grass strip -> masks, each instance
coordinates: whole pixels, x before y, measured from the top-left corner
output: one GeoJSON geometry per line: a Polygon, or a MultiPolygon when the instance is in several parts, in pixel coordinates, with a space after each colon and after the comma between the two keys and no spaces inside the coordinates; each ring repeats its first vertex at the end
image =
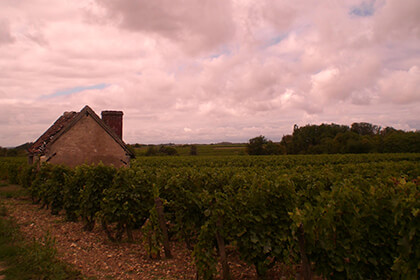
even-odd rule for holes
{"type": "Polygon", "coordinates": [[[38,241],[35,240],[29,241],[24,240],[15,221],[7,216],[7,210],[5,206],[0,204],[0,261],[4,269],[0,271],[0,275],[4,275],[5,280],[9,279],[20,280],[29,279],[50,280],[73,279],[85,279],[80,272],[72,268],[67,264],[57,259],[57,251],[55,248],[55,240],[47,233],[42,240],[38,241]]]}

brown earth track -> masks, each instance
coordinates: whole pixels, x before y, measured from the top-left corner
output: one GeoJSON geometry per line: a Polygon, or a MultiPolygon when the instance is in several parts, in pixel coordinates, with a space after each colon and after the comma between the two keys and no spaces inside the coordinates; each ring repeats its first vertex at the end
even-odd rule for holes
{"type": "MultiPolygon", "coordinates": [[[[0,263],[0,273],[4,270],[7,268],[3,266],[5,265],[1,262],[0,263]]],[[[2,280],[6,277],[4,275],[0,275],[0,280],[2,280]]]]}
{"type": "MultiPolygon", "coordinates": [[[[145,249],[140,231],[134,231],[134,243],[127,242],[115,243],[110,242],[100,227],[95,227],[92,232],[83,231],[81,222],[66,222],[63,215],[53,216],[47,209],[40,209],[38,205],[31,204],[28,199],[4,199],[8,212],[17,222],[23,235],[30,239],[34,238],[40,241],[48,233],[54,238],[60,259],[72,265],[86,276],[101,279],[163,279],[167,280],[178,279],[195,279],[196,272],[191,256],[191,252],[187,250],[182,242],[176,241],[171,241],[171,247],[174,257],[170,259],[153,260],[149,258],[145,249]]],[[[240,261],[234,254],[230,258],[231,262],[229,263],[233,279],[257,279],[254,269],[240,261]]],[[[293,279],[295,269],[279,264],[270,274],[269,279],[293,279]]]]}

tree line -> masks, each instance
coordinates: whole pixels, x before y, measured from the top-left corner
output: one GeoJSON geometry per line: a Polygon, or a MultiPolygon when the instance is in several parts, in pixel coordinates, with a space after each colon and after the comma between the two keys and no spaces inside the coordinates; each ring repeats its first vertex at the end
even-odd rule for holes
{"type": "Polygon", "coordinates": [[[367,153],[420,153],[420,132],[398,130],[392,127],[388,127],[382,128],[379,126],[363,122],[359,123],[354,123],[350,126],[334,124],[308,125],[300,127],[295,124],[292,135],[284,135],[280,142],[276,143],[267,139],[263,135],[250,139],[247,145],[247,153],[253,155],[286,154],[328,154],[367,153]]]}
{"type": "Polygon", "coordinates": [[[12,148],[0,147],[0,157],[13,157],[26,156],[26,152],[28,148],[33,144],[31,143],[26,143],[19,146],[12,148]]]}

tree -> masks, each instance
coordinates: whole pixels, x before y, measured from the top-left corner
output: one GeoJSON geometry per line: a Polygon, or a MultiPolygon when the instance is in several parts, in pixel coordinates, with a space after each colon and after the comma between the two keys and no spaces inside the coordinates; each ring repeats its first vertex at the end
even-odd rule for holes
{"type": "Polygon", "coordinates": [[[420,152],[420,132],[408,132],[396,131],[389,134],[384,137],[383,142],[384,140],[383,147],[383,152],[387,153],[408,152],[416,152],[416,153],[420,152]]]}
{"type": "Polygon", "coordinates": [[[270,155],[276,155],[285,154],[285,148],[281,145],[279,143],[275,143],[270,140],[269,140],[265,146],[265,154],[270,155]]]}
{"type": "Polygon", "coordinates": [[[149,146],[145,154],[147,156],[153,156],[157,154],[157,152],[154,146],[149,146]]]}
{"type": "Polygon", "coordinates": [[[18,155],[18,153],[17,149],[7,149],[6,154],[6,155],[10,157],[14,157],[18,155]]]}
{"type": "Polygon", "coordinates": [[[162,145],[159,149],[159,153],[168,155],[172,156],[173,155],[178,155],[178,151],[173,147],[166,146],[162,145]]]}
{"type": "Polygon", "coordinates": [[[380,127],[376,125],[373,125],[369,123],[363,122],[359,122],[361,123],[353,123],[351,126],[351,131],[356,133],[360,135],[374,135],[379,133],[380,129],[380,127]]]}
{"type": "Polygon", "coordinates": [[[260,135],[260,136],[250,139],[249,142],[246,147],[247,153],[250,155],[264,155],[265,153],[264,145],[267,144],[268,141],[267,140],[264,136],[260,135]]]}
{"type": "Polygon", "coordinates": [[[297,154],[307,154],[330,153],[333,152],[327,149],[332,147],[331,145],[327,146],[322,144],[329,141],[323,139],[333,139],[337,134],[342,133],[349,131],[349,127],[332,123],[333,124],[308,125],[301,127],[296,126],[295,124],[293,132],[292,139],[288,145],[287,149],[288,153],[297,154]]]}
{"type": "Polygon", "coordinates": [[[308,125],[301,127],[294,125],[292,135],[286,135],[282,137],[281,145],[285,150],[287,154],[310,154],[333,153],[342,153],[403,152],[420,152],[420,132],[406,132],[402,130],[397,130],[391,127],[387,127],[383,129],[379,126],[364,122],[351,124],[351,128],[347,126],[334,124],[308,125]]]}
{"type": "Polygon", "coordinates": [[[275,155],[284,154],[286,151],[284,146],[283,146],[279,143],[275,143],[272,141],[265,138],[264,136],[260,135],[260,136],[250,139],[249,142],[246,147],[247,153],[251,155],[275,155]]]}
{"type": "Polygon", "coordinates": [[[197,155],[197,146],[195,145],[191,145],[190,151],[190,155],[197,155]]]}
{"type": "Polygon", "coordinates": [[[6,156],[7,152],[7,148],[2,148],[0,145],[0,156],[6,156]]]}
{"type": "Polygon", "coordinates": [[[293,154],[293,136],[291,135],[284,135],[281,140],[280,145],[282,145],[284,150],[286,154],[293,154]]]}

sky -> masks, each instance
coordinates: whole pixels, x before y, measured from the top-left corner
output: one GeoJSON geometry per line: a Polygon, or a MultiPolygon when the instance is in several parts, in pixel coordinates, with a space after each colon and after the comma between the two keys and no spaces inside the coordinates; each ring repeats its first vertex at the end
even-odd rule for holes
{"type": "Polygon", "coordinates": [[[274,141],[280,141],[283,135],[292,133],[294,125],[333,123],[349,125],[355,122],[367,122],[384,127],[388,126],[409,131],[420,130],[420,0],[414,0],[257,0],[53,0],[0,0],[0,146],[9,147],[35,141],[64,111],[79,111],[87,104],[99,115],[102,110],[120,110],[124,112],[124,142],[129,143],[190,143],[245,142],[261,134],[274,141]]]}

